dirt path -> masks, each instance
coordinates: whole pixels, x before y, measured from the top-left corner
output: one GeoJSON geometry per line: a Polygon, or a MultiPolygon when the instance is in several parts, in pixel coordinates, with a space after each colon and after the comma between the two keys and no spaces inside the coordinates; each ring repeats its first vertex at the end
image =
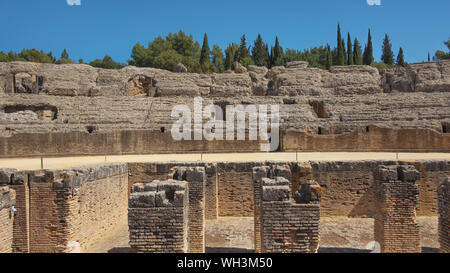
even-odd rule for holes
{"type": "MultiPolygon", "coordinates": [[[[107,156],[62,157],[53,158],[47,157],[43,157],[43,164],[45,169],[61,169],[75,167],[118,162],[195,162],[199,161],[218,162],[235,162],[258,161],[265,161],[269,160],[274,161],[341,161],[378,160],[402,160],[406,161],[425,160],[450,160],[450,153],[371,153],[357,152],[353,153],[343,152],[341,153],[249,153],[207,154],[163,154],[141,155],[107,156]]],[[[34,158],[0,158],[0,168],[13,168],[21,170],[33,170],[41,168],[41,157],[34,158]]]]}

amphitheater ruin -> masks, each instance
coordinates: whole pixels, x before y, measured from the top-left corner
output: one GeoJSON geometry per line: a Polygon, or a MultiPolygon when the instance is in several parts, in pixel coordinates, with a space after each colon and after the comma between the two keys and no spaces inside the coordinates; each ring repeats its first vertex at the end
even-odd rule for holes
{"type": "Polygon", "coordinates": [[[309,67],[306,62],[293,62],[284,67],[265,68],[253,66],[220,74],[177,73],[151,68],[126,67],[119,70],[101,69],[82,64],[61,65],[18,62],[0,63],[0,253],[69,252],[98,252],[125,249],[130,252],[148,252],[199,253],[219,251],[250,251],[260,253],[296,253],[337,252],[365,250],[365,245],[372,241],[379,245],[379,251],[407,253],[432,251],[449,253],[450,134],[450,61],[410,64],[403,68],[381,70],[368,66],[333,67],[328,71],[309,67]],[[193,108],[194,97],[202,97],[205,105],[212,104],[224,110],[232,105],[280,105],[279,147],[276,151],[262,153],[260,147],[268,140],[174,140],[171,134],[172,125],[178,120],[170,114],[176,105],[183,104],[193,108]],[[362,231],[371,235],[363,239],[353,233],[362,231]],[[122,242],[117,243],[119,232],[122,242]]]}

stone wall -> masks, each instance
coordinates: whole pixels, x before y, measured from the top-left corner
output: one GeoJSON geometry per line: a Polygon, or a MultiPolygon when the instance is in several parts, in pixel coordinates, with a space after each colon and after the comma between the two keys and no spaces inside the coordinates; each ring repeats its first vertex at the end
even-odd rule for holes
{"type": "Polygon", "coordinates": [[[400,151],[409,152],[435,152],[439,151],[444,152],[448,151],[450,147],[450,137],[447,133],[443,133],[438,131],[420,128],[407,128],[403,129],[385,128],[374,126],[370,126],[369,132],[364,131],[367,129],[346,133],[329,133],[325,131],[324,127],[319,126],[316,128],[317,134],[312,134],[299,130],[288,130],[282,133],[282,151],[289,152],[301,151],[302,152],[340,152],[344,151],[363,152],[396,152],[400,151]]]}
{"type": "Polygon", "coordinates": [[[420,174],[412,165],[390,165],[388,166],[381,166],[374,172],[375,182],[375,205],[376,211],[374,228],[375,240],[380,244],[382,253],[421,253],[421,241],[419,227],[416,218],[416,208],[419,202],[419,189],[416,182],[420,179],[420,174]]]}
{"type": "Polygon", "coordinates": [[[16,209],[14,224],[14,235],[13,252],[69,252],[68,245],[75,242],[80,245],[82,251],[86,250],[103,239],[105,235],[113,231],[118,224],[126,222],[127,212],[127,199],[128,173],[126,164],[110,164],[83,168],[76,168],[65,170],[45,170],[25,172],[4,169],[0,171],[0,180],[8,180],[11,187],[17,192],[16,209]]]}
{"type": "Polygon", "coordinates": [[[169,131],[177,118],[171,117],[172,108],[181,101],[193,110],[193,96],[202,96],[205,105],[213,104],[222,106],[248,104],[280,106],[280,119],[281,151],[435,151],[446,152],[450,150],[449,120],[450,61],[443,61],[438,63],[412,64],[405,68],[382,71],[366,66],[333,67],[330,71],[307,67],[307,64],[267,69],[254,66],[244,73],[231,73],[204,75],[189,73],[174,73],[157,69],[129,67],[119,70],[97,69],[84,64],[60,65],[15,62],[0,64],[0,157],[55,155],[86,155],[168,153],[201,151],[206,152],[245,152],[260,151],[260,141],[173,141],[169,131]]]}
{"type": "Polygon", "coordinates": [[[2,186],[0,183],[0,253],[9,253],[13,252],[13,248],[14,218],[14,213],[12,209],[14,207],[16,200],[16,195],[15,191],[7,186],[2,186]]]}
{"type": "Polygon", "coordinates": [[[342,96],[356,94],[362,94],[366,95],[383,93],[440,92],[448,92],[450,88],[450,63],[446,60],[439,62],[410,64],[405,68],[400,68],[380,71],[374,67],[366,66],[347,66],[343,67],[335,66],[330,71],[307,67],[308,63],[304,62],[300,65],[296,64],[289,64],[285,67],[275,67],[269,70],[263,67],[250,66],[248,70],[237,73],[207,74],[183,73],[174,73],[159,69],[128,66],[119,70],[112,70],[95,68],[85,64],[67,65],[60,65],[18,62],[0,63],[0,93],[13,94],[46,94],[54,96],[160,96],[165,97],[182,95],[189,96],[208,96],[213,97],[227,96],[232,90],[234,95],[246,96],[253,95],[286,95],[290,96],[313,95],[333,95],[342,96]]]}
{"type": "MultiPolygon", "coordinates": [[[[292,186],[296,190],[300,184],[311,179],[318,181],[325,190],[321,202],[321,216],[373,217],[375,213],[374,204],[373,173],[379,165],[403,164],[407,162],[373,161],[325,162],[310,161],[312,162],[254,162],[232,163],[218,163],[216,168],[209,168],[206,189],[206,213],[218,211],[218,216],[233,216],[237,217],[252,216],[254,212],[255,196],[252,192],[257,192],[252,177],[253,167],[262,166],[282,166],[287,165],[291,168],[292,186]]],[[[419,161],[408,163],[414,165],[421,174],[421,178],[418,182],[419,190],[419,205],[417,209],[418,216],[437,216],[437,195],[436,191],[439,183],[446,177],[450,175],[450,162],[445,161],[419,161]]],[[[203,166],[208,170],[209,164],[202,162],[182,163],[129,163],[130,176],[129,178],[130,184],[167,178],[167,174],[173,166],[203,166]]]]}
{"type": "Polygon", "coordinates": [[[165,181],[155,181],[145,184],[135,184],[134,190],[129,199],[129,209],[128,216],[130,245],[136,252],[153,253],[184,253],[188,252],[189,245],[188,238],[189,206],[189,187],[186,181],[169,180],[165,181]]]}
{"type": "Polygon", "coordinates": [[[221,166],[219,164],[218,185],[218,197],[219,217],[232,216],[249,217],[253,215],[254,210],[253,187],[251,173],[247,170],[238,169],[238,168],[232,170],[226,169],[221,171],[221,166]]]}
{"type": "Polygon", "coordinates": [[[439,197],[438,201],[439,211],[439,233],[440,253],[450,253],[450,178],[448,178],[439,186],[438,193],[439,197]]]}
{"type": "Polygon", "coordinates": [[[260,209],[261,213],[259,220],[261,223],[261,251],[271,253],[313,253],[317,252],[319,245],[320,206],[318,202],[311,202],[311,200],[302,203],[298,200],[294,201],[291,196],[292,194],[290,183],[287,179],[280,177],[275,177],[274,179],[266,178],[261,178],[262,188],[261,202],[260,209]]]}

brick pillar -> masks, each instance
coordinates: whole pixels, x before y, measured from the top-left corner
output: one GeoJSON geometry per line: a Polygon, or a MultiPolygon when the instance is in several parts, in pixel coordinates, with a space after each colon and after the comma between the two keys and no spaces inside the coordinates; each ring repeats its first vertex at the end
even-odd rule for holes
{"type": "Polygon", "coordinates": [[[379,166],[374,173],[375,184],[374,186],[376,211],[374,228],[375,240],[380,244],[382,253],[421,253],[421,244],[419,228],[416,219],[416,209],[418,205],[418,196],[419,192],[417,182],[420,178],[420,174],[413,166],[405,165],[393,165],[389,166],[379,166]]]}
{"type": "Polygon", "coordinates": [[[10,187],[16,191],[16,203],[15,208],[16,210],[14,224],[14,236],[13,251],[17,253],[29,253],[30,249],[29,234],[29,215],[30,211],[29,200],[29,187],[28,174],[24,172],[15,172],[11,178],[11,185],[10,187]]]}
{"type": "Polygon", "coordinates": [[[155,181],[151,183],[143,184],[135,184],[133,187],[133,192],[130,196],[129,203],[128,219],[130,239],[130,245],[136,252],[151,253],[184,253],[188,252],[188,224],[189,196],[188,183],[184,181],[170,180],[165,181],[155,181]]]}
{"type": "Polygon", "coordinates": [[[218,219],[219,212],[218,209],[218,190],[217,179],[218,181],[217,174],[217,164],[206,164],[205,167],[206,174],[205,197],[205,219],[210,220],[214,220],[218,219]]]}
{"type": "Polygon", "coordinates": [[[450,253],[450,178],[448,178],[438,187],[438,199],[439,221],[439,233],[440,253],[450,253]]]}
{"type": "Polygon", "coordinates": [[[319,200],[319,195],[314,196],[310,193],[314,191],[310,188],[321,186],[309,184],[305,185],[303,191],[309,193],[309,195],[302,193],[300,198],[295,201],[291,196],[291,192],[290,181],[284,178],[276,177],[274,179],[266,178],[262,178],[262,196],[260,204],[261,215],[260,216],[262,235],[261,247],[263,252],[272,253],[313,253],[317,252],[319,245],[320,207],[319,200]]]}
{"type": "Polygon", "coordinates": [[[30,248],[30,252],[35,253],[61,253],[66,251],[67,244],[69,243],[72,233],[70,217],[70,210],[71,212],[70,202],[73,198],[73,190],[69,187],[64,186],[63,180],[57,178],[60,172],[45,170],[41,171],[35,171],[30,174],[30,199],[29,203],[30,209],[29,234],[30,248]]]}
{"type": "Polygon", "coordinates": [[[206,244],[205,239],[205,196],[206,174],[204,167],[173,167],[169,174],[169,178],[188,182],[189,186],[189,230],[188,234],[189,242],[189,247],[188,252],[193,253],[204,253],[206,244]]]}
{"type": "Polygon", "coordinates": [[[15,191],[8,186],[0,185],[0,253],[13,253],[13,244],[14,222],[14,212],[12,211],[12,207],[15,206],[16,199],[16,195],[15,191]]]}
{"type": "Polygon", "coordinates": [[[270,167],[266,166],[262,166],[253,168],[252,176],[254,189],[254,203],[255,201],[254,210],[254,230],[255,238],[254,236],[255,250],[256,253],[263,253],[261,241],[262,240],[261,223],[261,213],[262,191],[262,179],[268,177],[270,172],[270,167]]]}

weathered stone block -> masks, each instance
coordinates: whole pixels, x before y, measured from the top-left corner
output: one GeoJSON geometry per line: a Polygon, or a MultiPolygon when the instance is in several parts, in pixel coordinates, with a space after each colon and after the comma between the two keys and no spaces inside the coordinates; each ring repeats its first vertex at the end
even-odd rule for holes
{"type": "Polygon", "coordinates": [[[407,182],[414,182],[420,180],[420,172],[416,170],[414,166],[408,165],[403,165],[398,168],[398,179],[407,182]]]}
{"type": "Polygon", "coordinates": [[[263,187],[263,201],[268,201],[266,202],[275,201],[289,201],[290,194],[290,190],[289,186],[267,186],[263,187]]]}

